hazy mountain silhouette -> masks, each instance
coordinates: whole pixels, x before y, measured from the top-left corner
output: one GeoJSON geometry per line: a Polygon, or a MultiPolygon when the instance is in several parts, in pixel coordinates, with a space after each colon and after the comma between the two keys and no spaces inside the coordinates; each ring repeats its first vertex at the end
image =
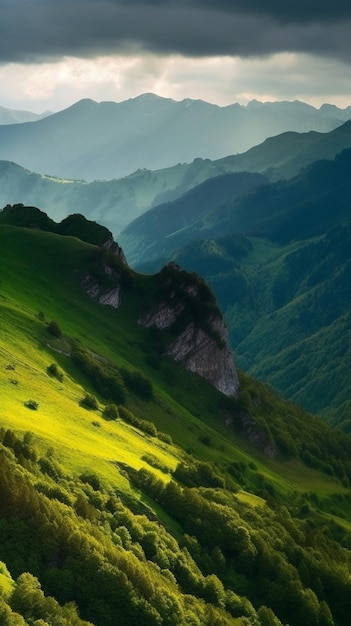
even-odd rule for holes
{"type": "Polygon", "coordinates": [[[29,111],[21,110],[17,110],[5,107],[0,105],[0,125],[4,125],[21,123],[37,121],[52,114],[49,110],[40,114],[34,113],[29,111]]]}
{"type": "Polygon", "coordinates": [[[318,110],[311,106],[298,101],[294,102],[262,103],[254,101],[245,106],[237,104],[221,107],[199,100],[187,99],[179,102],[149,94],[145,94],[123,102],[97,102],[87,99],[78,102],[66,109],[35,122],[0,126],[0,159],[13,161],[36,172],[86,180],[119,178],[140,168],[155,169],[168,167],[181,162],[190,162],[197,157],[215,159],[245,151],[270,137],[286,131],[305,132],[310,131],[327,132],[337,127],[350,117],[350,109],[341,110],[326,104],[318,110]]]}

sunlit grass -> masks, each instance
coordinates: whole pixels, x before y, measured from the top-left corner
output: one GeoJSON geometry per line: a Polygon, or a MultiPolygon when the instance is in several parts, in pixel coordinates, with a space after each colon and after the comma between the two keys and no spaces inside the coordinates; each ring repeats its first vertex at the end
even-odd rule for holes
{"type": "MultiPolygon", "coordinates": [[[[297,461],[285,462],[270,459],[252,446],[233,429],[226,427],[218,410],[221,395],[200,378],[165,360],[159,369],[149,366],[142,346],[145,341],[145,330],[136,323],[140,295],[126,295],[121,311],[102,306],[92,300],[80,286],[77,270],[92,247],[74,238],[57,236],[49,233],[2,227],[0,231],[1,259],[0,306],[0,425],[20,433],[32,432],[41,456],[51,448],[59,462],[70,472],[79,474],[87,469],[93,470],[110,487],[125,491],[132,489],[121,469],[125,464],[137,470],[144,466],[166,482],[178,463],[188,453],[201,460],[208,460],[225,470],[235,461],[256,467],[248,472],[268,480],[278,495],[314,493],[323,498],[345,493],[346,489],[334,479],[311,469],[297,461]],[[139,418],[152,421],[158,430],[169,434],[177,445],[167,445],[155,437],[149,436],[121,420],[109,421],[103,418],[104,399],[98,397],[99,410],[89,411],[79,404],[86,393],[94,393],[89,381],[74,367],[69,354],[70,338],[76,338],[88,348],[119,366],[138,367],[152,378],[155,399],[147,402],[129,393],[127,405],[139,418]],[[67,339],[58,340],[47,332],[47,323],[56,320],[67,339]],[[62,382],[48,375],[47,368],[55,362],[63,373],[62,382]],[[155,457],[161,467],[169,468],[167,474],[145,462],[147,455],[155,457]],[[38,403],[37,411],[25,407],[29,399],[38,403]]],[[[265,500],[241,490],[237,497],[253,507],[260,506],[265,500]]]]}

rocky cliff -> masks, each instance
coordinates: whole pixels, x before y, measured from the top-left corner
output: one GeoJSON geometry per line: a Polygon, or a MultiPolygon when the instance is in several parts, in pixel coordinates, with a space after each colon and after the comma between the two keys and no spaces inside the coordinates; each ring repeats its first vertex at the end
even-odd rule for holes
{"type": "MultiPolygon", "coordinates": [[[[212,293],[202,279],[198,276],[184,271],[174,263],[170,263],[155,277],[156,289],[148,298],[149,304],[139,317],[138,322],[145,327],[168,331],[163,352],[182,364],[187,369],[204,378],[225,395],[235,397],[238,391],[239,383],[233,356],[228,343],[227,328],[212,293]]],[[[102,253],[95,256],[101,271],[97,271],[97,264],[93,264],[91,272],[84,277],[83,285],[89,295],[103,304],[118,308],[122,304],[123,290],[120,279],[123,274],[123,270],[131,272],[125,264],[125,258],[120,247],[114,242],[102,247],[109,252],[108,256],[102,253]]]]}
{"type": "Polygon", "coordinates": [[[154,327],[160,329],[167,329],[171,331],[172,338],[166,346],[165,353],[183,364],[185,368],[203,377],[216,388],[226,395],[236,397],[239,386],[239,382],[233,356],[228,344],[227,329],[212,292],[198,276],[185,272],[172,262],[159,273],[159,291],[163,298],[150,310],[143,314],[139,319],[139,323],[146,327],[154,327]]]}
{"type": "Polygon", "coordinates": [[[122,284],[128,282],[127,276],[132,276],[122,249],[113,239],[112,233],[108,238],[92,256],[92,261],[90,264],[90,271],[84,277],[82,281],[82,286],[91,297],[98,300],[102,304],[118,309],[121,304],[122,284]]]}

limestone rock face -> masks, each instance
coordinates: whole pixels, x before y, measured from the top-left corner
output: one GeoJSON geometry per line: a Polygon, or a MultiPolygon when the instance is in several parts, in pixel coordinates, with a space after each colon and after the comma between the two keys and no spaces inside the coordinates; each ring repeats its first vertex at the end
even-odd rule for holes
{"type": "MultiPolygon", "coordinates": [[[[87,293],[93,298],[98,300],[102,304],[115,308],[119,308],[121,301],[120,272],[118,268],[114,267],[114,263],[109,262],[108,256],[106,256],[106,260],[102,259],[101,266],[106,277],[108,277],[113,284],[107,287],[100,281],[96,280],[93,274],[87,274],[83,279],[82,284],[87,293]]],[[[128,267],[125,255],[121,247],[115,242],[111,235],[100,248],[111,254],[118,259],[119,263],[122,262],[123,266],[128,267]]]]}
{"type": "Polygon", "coordinates": [[[160,302],[153,310],[146,313],[139,318],[139,323],[147,327],[154,327],[160,329],[172,329],[175,323],[180,328],[175,337],[168,345],[165,352],[174,359],[182,363],[186,369],[196,373],[205,379],[225,395],[236,397],[239,387],[239,381],[233,355],[229,347],[227,327],[217,306],[213,295],[208,288],[199,278],[182,271],[178,266],[170,264],[165,271],[165,276],[160,275],[161,280],[167,279],[169,287],[169,297],[160,302]],[[172,285],[172,274],[175,279],[176,287],[172,285]]]}
{"type": "Polygon", "coordinates": [[[172,303],[162,302],[155,310],[145,315],[138,320],[140,324],[146,327],[155,327],[159,329],[163,329],[171,327],[175,322],[180,314],[184,309],[184,306],[181,304],[175,305],[172,303]]]}
{"type": "Polygon", "coordinates": [[[119,308],[121,301],[121,290],[119,284],[114,288],[107,291],[103,290],[100,284],[90,275],[86,275],[83,279],[82,284],[89,296],[97,300],[102,304],[115,308],[119,308]]]}
{"type": "Polygon", "coordinates": [[[202,328],[196,328],[194,324],[189,324],[176,340],[170,344],[166,354],[171,356],[177,361],[183,362],[186,368],[191,371],[196,373],[210,382],[213,386],[226,395],[231,396],[236,396],[238,391],[239,385],[238,377],[232,353],[227,344],[227,332],[223,320],[215,317],[211,322],[213,328],[221,339],[220,343],[207,334],[202,328]]]}

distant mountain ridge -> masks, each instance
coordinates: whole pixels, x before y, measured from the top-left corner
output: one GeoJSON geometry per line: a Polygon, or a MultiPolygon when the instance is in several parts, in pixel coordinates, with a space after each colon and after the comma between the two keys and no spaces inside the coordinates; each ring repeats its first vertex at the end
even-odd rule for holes
{"type": "Polygon", "coordinates": [[[4,125],[22,123],[36,121],[45,117],[52,114],[52,112],[48,111],[39,114],[28,111],[8,108],[0,105],[0,125],[4,125]]]}
{"type": "Polygon", "coordinates": [[[291,178],[299,173],[300,169],[321,158],[332,159],[345,148],[351,147],[351,122],[349,121],[328,133],[309,132],[305,133],[286,133],[267,139],[261,144],[240,155],[231,156],[214,161],[197,158],[190,164],[179,164],[175,166],[154,171],[146,170],[139,170],[124,178],[107,181],[98,181],[87,183],[37,174],[8,161],[0,161],[0,205],[23,203],[44,208],[53,220],[59,221],[71,213],[82,213],[87,217],[105,224],[118,239],[121,232],[128,224],[151,208],[176,200],[208,179],[233,173],[247,173],[263,175],[270,181],[291,178]]]}
{"type": "Polygon", "coordinates": [[[88,180],[120,178],[143,167],[154,170],[192,161],[196,157],[215,159],[243,152],[271,137],[286,131],[301,132],[313,131],[328,132],[345,122],[351,115],[350,108],[343,110],[327,105],[318,109],[301,102],[250,103],[246,106],[237,104],[221,107],[199,100],[187,99],[179,102],[149,94],[145,94],[122,102],[97,102],[87,99],[78,102],[66,109],[35,122],[0,126],[0,159],[13,161],[26,168],[44,174],[88,180]]]}
{"type": "Polygon", "coordinates": [[[259,174],[252,175],[251,183],[256,182],[256,191],[252,183],[251,193],[243,193],[243,189],[238,186],[238,193],[234,193],[234,187],[224,195],[225,185],[224,181],[231,180],[233,185],[236,175],[244,178],[244,174],[230,174],[208,180],[177,199],[154,207],[129,224],[122,232],[119,238],[132,264],[138,264],[160,257],[169,258],[175,250],[196,239],[222,237],[230,233],[269,236],[274,232],[277,240],[282,240],[297,234],[296,229],[304,230],[306,235],[318,234],[328,220],[333,221],[347,195],[336,190],[333,200],[333,214],[326,206],[321,216],[317,211],[322,196],[335,187],[334,175],[347,184],[349,175],[348,160],[349,147],[340,153],[345,157],[335,155],[335,160],[321,160],[324,155],[331,155],[336,146],[351,146],[351,122],[347,122],[328,134],[308,133],[297,136],[289,133],[270,139],[241,156],[225,159],[227,166],[231,163],[234,171],[236,158],[244,167],[260,170],[260,164],[280,162],[281,167],[296,171],[299,163],[302,169],[299,176],[267,185],[269,179],[259,174]],[[297,228],[294,222],[295,214],[298,210],[300,217],[297,228]],[[211,187],[217,190],[210,196],[208,191],[211,187]],[[320,160],[313,160],[315,154],[320,154],[320,160]],[[297,139],[298,147],[294,152],[293,145],[297,139]],[[275,161],[268,160],[273,151],[275,161]],[[213,197],[212,203],[207,201],[209,197],[213,197]],[[283,159],[287,153],[287,163],[283,159]],[[322,216],[325,221],[321,226],[322,216]],[[288,220],[289,226],[284,225],[288,220]]]}

